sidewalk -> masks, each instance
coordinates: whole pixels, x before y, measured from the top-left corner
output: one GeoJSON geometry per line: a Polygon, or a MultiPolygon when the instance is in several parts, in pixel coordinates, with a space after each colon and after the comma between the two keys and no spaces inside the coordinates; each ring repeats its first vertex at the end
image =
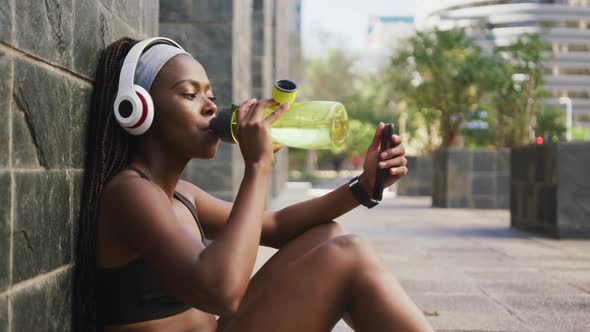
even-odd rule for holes
{"type": "MultiPolygon", "coordinates": [[[[386,267],[397,277],[411,297],[423,311],[437,331],[590,331],[590,241],[556,240],[536,236],[510,229],[508,210],[435,209],[430,207],[430,198],[388,197],[375,209],[357,208],[337,220],[348,231],[359,234],[369,241],[379,253],[386,267]]],[[[310,190],[301,184],[290,185],[269,208],[277,208],[321,194],[321,189],[310,190]]],[[[274,252],[266,247],[260,254],[258,267],[274,252]]],[[[333,331],[352,331],[341,321],[333,331]]]]}

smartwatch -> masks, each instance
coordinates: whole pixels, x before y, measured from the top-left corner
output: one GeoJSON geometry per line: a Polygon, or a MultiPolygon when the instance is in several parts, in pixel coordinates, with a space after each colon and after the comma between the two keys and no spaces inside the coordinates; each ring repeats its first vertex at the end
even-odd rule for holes
{"type": "Polygon", "coordinates": [[[365,189],[360,181],[360,176],[357,176],[351,179],[348,185],[353,195],[358,202],[368,208],[371,208],[379,204],[379,200],[377,200],[369,196],[365,189]]]}

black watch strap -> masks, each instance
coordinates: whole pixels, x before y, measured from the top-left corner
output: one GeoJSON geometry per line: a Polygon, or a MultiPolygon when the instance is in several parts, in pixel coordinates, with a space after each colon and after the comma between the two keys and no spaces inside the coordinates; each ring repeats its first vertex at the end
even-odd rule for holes
{"type": "Polygon", "coordinates": [[[361,182],[359,176],[354,177],[349,183],[349,187],[353,195],[358,202],[368,208],[371,208],[379,204],[379,201],[375,199],[370,197],[363,187],[361,182]]]}

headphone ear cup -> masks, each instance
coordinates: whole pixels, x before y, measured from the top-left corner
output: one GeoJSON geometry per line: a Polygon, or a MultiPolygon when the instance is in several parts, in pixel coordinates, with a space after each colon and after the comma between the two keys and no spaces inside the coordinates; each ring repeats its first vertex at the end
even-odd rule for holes
{"type": "Polygon", "coordinates": [[[153,121],[154,115],[154,110],[153,101],[149,93],[142,87],[138,85],[134,85],[134,90],[140,101],[141,109],[140,108],[141,114],[137,121],[129,126],[123,127],[127,132],[133,135],[140,135],[146,132],[150,127],[153,121]]]}

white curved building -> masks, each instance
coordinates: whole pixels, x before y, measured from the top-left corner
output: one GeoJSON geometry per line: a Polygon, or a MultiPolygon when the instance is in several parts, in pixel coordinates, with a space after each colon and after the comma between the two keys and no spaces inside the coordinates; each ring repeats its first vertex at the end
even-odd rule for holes
{"type": "Polygon", "coordinates": [[[545,86],[549,96],[547,103],[566,108],[559,104],[559,97],[569,97],[573,107],[574,125],[590,127],[590,0],[532,0],[526,1],[508,0],[417,0],[416,24],[419,29],[437,27],[441,29],[456,27],[466,27],[471,34],[476,36],[484,47],[492,43],[499,45],[509,43],[521,34],[528,33],[538,33],[546,43],[545,86]],[[491,33],[492,39],[484,38],[481,27],[491,33]]]}

